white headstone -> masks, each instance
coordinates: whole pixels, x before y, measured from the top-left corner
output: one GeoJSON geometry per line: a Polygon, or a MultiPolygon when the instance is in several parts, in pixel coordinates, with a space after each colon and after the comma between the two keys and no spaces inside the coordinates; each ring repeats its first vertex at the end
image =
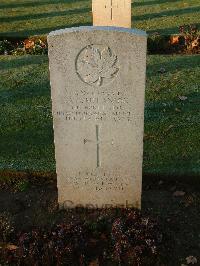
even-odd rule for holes
{"type": "Polygon", "coordinates": [[[116,26],[120,27],[131,28],[131,0],[92,0],[93,23],[94,26],[116,26]]]}
{"type": "Polygon", "coordinates": [[[79,206],[95,208],[118,207],[135,207],[140,208],[141,202],[143,142],[144,106],[146,59],[146,32],[112,27],[81,27],[61,30],[50,33],[48,37],[53,111],[58,193],[58,199],[61,207],[74,207],[79,206]]]}

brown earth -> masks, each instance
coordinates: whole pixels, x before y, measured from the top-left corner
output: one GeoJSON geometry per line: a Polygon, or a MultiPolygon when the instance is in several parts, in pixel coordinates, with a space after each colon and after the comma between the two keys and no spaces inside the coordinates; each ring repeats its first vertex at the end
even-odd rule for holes
{"type": "MultiPolygon", "coordinates": [[[[193,255],[197,260],[196,265],[200,265],[200,194],[199,187],[173,181],[167,182],[162,180],[158,182],[144,182],[143,186],[142,203],[142,214],[152,217],[158,221],[164,234],[164,239],[169,247],[166,251],[166,265],[177,265],[186,264],[186,258],[193,255]]],[[[28,230],[33,227],[50,228],[54,223],[65,222],[89,219],[96,219],[95,211],[85,211],[81,210],[67,211],[59,211],[57,208],[57,191],[55,179],[36,178],[30,179],[24,178],[14,179],[10,179],[0,183],[0,211],[1,219],[7,219],[10,226],[14,228],[14,232],[18,232],[28,230]]],[[[11,228],[0,233],[3,238],[1,241],[8,241],[15,242],[16,234],[8,232],[11,228]]]]}

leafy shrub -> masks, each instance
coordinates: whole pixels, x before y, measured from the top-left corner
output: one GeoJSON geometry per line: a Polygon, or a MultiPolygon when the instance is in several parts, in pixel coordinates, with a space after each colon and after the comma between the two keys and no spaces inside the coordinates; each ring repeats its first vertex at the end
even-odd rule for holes
{"type": "Polygon", "coordinates": [[[200,32],[198,31],[198,27],[195,25],[184,25],[179,27],[179,34],[177,35],[172,35],[170,38],[170,40],[171,50],[175,52],[190,53],[200,53],[200,32]]]}
{"type": "MultiPolygon", "coordinates": [[[[160,54],[183,53],[200,53],[200,33],[196,25],[184,25],[179,27],[179,34],[169,36],[161,35],[158,33],[153,34],[148,37],[148,53],[153,54],[160,54]]],[[[10,41],[6,40],[0,41],[0,54],[4,54],[21,55],[27,54],[36,55],[42,55],[48,53],[48,47],[46,37],[40,36],[35,36],[25,39],[26,40],[10,41]]]]}
{"type": "Polygon", "coordinates": [[[14,47],[10,41],[6,40],[2,40],[1,42],[0,40],[0,54],[4,54],[6,55],[10,53],[14,48],[14,47]]]}
{"type": "Polygon", "coordinates": [[[45,38],[37,37],[32,37],[32,38],[24,40],[24,47],[27,54],[38,55],[43,54],[47,54],[48,51],[47,46],[47,42],[45,38]]]}
{"type": "Polygon", "coordinates": [[[22,55],[27,54],[36,55],[47,54],[48,50],[47,46],[47,42],[45,38],[39,37],[33,37],[28,39],[16,41],[13,40],[13,41],[4,40],[0,41],[0,54],[4,54],[5,55],[9,54],[14,55],[22,55]]]}
{"type": "Polygon", "coordinates": [[[128,265],[137,266],[142,265],[149,266],[161,265],[161,253],[160,246],[162,242],[162,236],[157,223],[148,217],[142,216],[138,211],[132,210],[118,210],[118,213],[113,210],[101,210],[96,218],[95,222],[88,221],[84,222],[73,221],[56,225],[48,230],[35,228],[27,232],[22,232],[19,234],[15,245],[12,244],[12,250],[8,249],[0,249],[0,256],[10,265],[99,265],[128,265]]]}
{"type": "Polygon", "coordinates": [[[148,38],[148,52],[152,54],[161,53],[165,53],[170,51],[170,46],[169,42],[170,36],[163,36],[158,34],[154,34],[148,38]]]}
{"type": "Polygon", "coordinates": [[[197,51],[195,52],[200,52],[200,32],[198,31],[198,27],[195,25],[184,25],[179,27],[179,31],[181,34],[182,39],[184,39],[184,42],[185,50],[190,52],[197,51]]]}
{"type": "Polygon", "coordinates": [[[185,53],[193,53],[197,54],[200,53],[200,32],[198,31],[198,27],[195,25],[185,25],[179,27],[179,34],[168,36],[164,36],[157,33],[150,36],[149,35],[148,42],[148,52],[151,54],[155,54],[160,53],[158,54],[185,53]]]}

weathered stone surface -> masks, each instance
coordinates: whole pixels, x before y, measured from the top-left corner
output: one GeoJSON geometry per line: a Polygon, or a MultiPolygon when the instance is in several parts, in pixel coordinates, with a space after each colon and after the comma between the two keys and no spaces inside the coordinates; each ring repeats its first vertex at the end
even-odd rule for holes
{"type": "Polygon", "coordinates": [[[116,26],[120,27],[131,28],[131,0],[93,0],[92,3],[93,21],[93,25],[96,26],[116,26]]]}
{"type": "Polygon", "coordinates": [[[51,33],[48,37],[53,110],[55,146],[59,203],[61,207],[74,207],[78,205],[86,207],[101,208],[111,206],[132,207],[140,207],[142,179],[142,164],[143,140],[145,76],[146,66],[146,32],[121,28],[101,27],[81,27],[56,31],[51,33]]]}

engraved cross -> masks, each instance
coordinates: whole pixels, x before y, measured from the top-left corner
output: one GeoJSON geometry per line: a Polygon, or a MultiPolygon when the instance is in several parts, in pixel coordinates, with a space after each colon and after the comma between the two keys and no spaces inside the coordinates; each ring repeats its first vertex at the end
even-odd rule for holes
{"type": "MultiPolygon", "coordinates": [[[[97,158],[97,162],[96,164],[98,169],[101,165],[100,154],[100,145],[103,141],[100,140],[99,135],[99,125],[96,125],[96,139],[95,141],[86,139],[84,139],[84,144],[86,144],[88,142],[95,142],[96,144],[97,158]]],[[[113,140],[112,140],[111,141],[112,146],[114,142],[113,140]]],[[[107,142],[103,142],[106,143],[110,143],[110,141],[105,141],[107,142]]]]}

